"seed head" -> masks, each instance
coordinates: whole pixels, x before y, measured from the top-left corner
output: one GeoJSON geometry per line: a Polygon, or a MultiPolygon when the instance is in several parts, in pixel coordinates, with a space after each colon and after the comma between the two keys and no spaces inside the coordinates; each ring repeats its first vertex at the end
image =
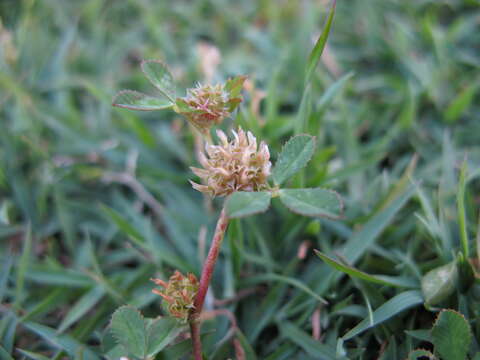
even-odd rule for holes
{"type": "Polygon", "coordinates": [[[204,169],[191,167],[192,171],[203,180],[203,186],[191,181],[192,187],[201,192],[206,193],[212,196],[225,196],[237,191],[260,191],[267,188],[267,178],[270,174],[271,164],[268,146],[262,141],[257,148],[257,140],[250,131],[246,133],[239,127],[238,132],[232,131],[233,136],[233,140],[229,141],[227,137],[223,131],[217,129],[217,135],[220,141],[220,145],[215,145],[207,143],[205,147],[206,154],[202,153],[199,160],[204,169]]]}
{"type": "Polygon", "coordinates": [[[166,282],[160,279],[150,279],[156,284],[164,288],[163,292],[157,289],[153,289],[152,292],[162,297],[168,305],[167,308],[169,312],[172,316],[180,319],[183,321],[187,321],[190,312],[194,307],[193,303],[198,290],[198,281],[194,274],[188,273],[186,277],[178,271],[176,271],[170,278],[168,282],[166,282]]]}
{"type": "Polygon", "coordinates": [[[246,78],[241,76],[228,80],[225,84],[207,85],[197,85],[195,88],[187,89],[187,96],[176,100],[175,111],[185,116],[200,132],[205,133],[214,125],[218,125],[235,110],[242,100],[240,93],[241,89],[246,78]]]}

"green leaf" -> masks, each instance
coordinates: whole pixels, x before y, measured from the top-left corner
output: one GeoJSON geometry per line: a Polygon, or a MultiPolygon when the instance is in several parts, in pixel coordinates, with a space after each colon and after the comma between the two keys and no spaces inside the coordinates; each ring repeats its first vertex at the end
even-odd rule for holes
{"type": "Polygon", "coordinates": [[[333,1],[326,23],[322,32],[314,47],[309,56],[307,65],[306,76],[306,83],[310,82],[316,67],[325,47],[330,31],[334,16],[336,4],[336,0],[333,1]]]}
{"type": "Polygon", "coordinates": [[[17,351],[21,353],[21,354],[25,356],[29,359],[36,360],[49,360],[49,358],[43,355],[36,353],[17,348],[17,351]]]}
{"type": "Polygon", "coordinates": [[[23,299],[23,295],[25,279],[28,273],[29,268],[31,263],[32,243],[33,241],[32,236],[31,225],[28,225],[25,235],[25,240],[23,246],[22,253],[19,262],[17,266],[16,283],[15,292],[15,298],[14,307],[20,306],[23,299]]]}
{"type": "Polygon", "coordinates": [[[453,123],[457,121],[468,108],[472,103],[474,99],[478,88],[478,84],[472,84],[460,92],[452,101],[447,108],[444,114],[445,120],[449,123],[453,123]]]}
{"type": "Polygon", "coordinates": [[[449,360],[464,360],[467,358],[467,354],[472,339],[472,335],[470,327],[463,315],[453,310],[447,309],[449,310],[442,310],[439,314],[431,332],[432,341],[434,345],[434,350],[442,359],[449,360]]]}
{"type": "Polygon", "coordinates": [[[57,332],[61,333],[78,320],[86,314],[90,309],[94,308],[95,304],[98,303],[105,293],[104,287],[97,285],[85,294],[72,306],[67,314],[59,326],[57,332]]]}
{"type": "Polygon", "coordinates": [[[429,351],[424,349],[417,349],[410,352],[407,360],[423,360],[426,358],[428,358],[430,360],[435,360],[435,356],[429,351]]]}
{"type": "Polygon", "coordinates": [[[343,208],[343,202],[339,195],[335,191],[319,188],[312,189],[283,189],[279,190],[279,197],[283,204],[289,208],[292,211],[301,215],[316,217],[324,217],[332,219],[337,219],[342,216],[343,208]]]}
{"type": "Polygon", "coordinates": [[[286,276],[273,273],[261,274],[263,275],[252,276],[245,280],[245,284],[255,284],[260,282],[269,281],[277,281],[285,283],[293,286],[304,292],[323,304],[328,304],[327,301],[312,290],[302,282],[294,278],[286,276]]]}
{"type": "Polygon", "coordinates": [[[58,335],[55,329],[33,322],[24,322],[23,325],[30,330],[36,334],[55,347],[65,351],[72,357],[76,355],[78,351],[82,350],[84,360],[101,360],[98,356],[84,344],[80,343],[79,341],[72,337],[68,335],[58,335]]]}
{"type": "Polygon", "coordinates": [[[285,144],[273,170],[272,175],[275,184],[280,185],[296,173],[306,165],[311,158],[315,150],[315,137],[303,134],[305,135],[298,135],[293,137],[285,144]]]}
{"type": "Polygon", "coordinates": [[[238,329],[237,328],[235,335],[239,342],[245,354],[245,360],[257,360],[257,356],[252,346],[248,341],[248,340],[242,332],[238,329]]]}
{"type": "Polygon", "coordinates": [[[110,324],[113,335],[124,348],[131,354],[142,359],[144,358],[147,352],[147,336],[145,322],[144,318],[138,310],[131,306],[122,306],[116,310],[112,316],[111,322],[110,324]]]}
{"type": "Polygon", "coordinates": [[[0,360],[14,360],[8,352],[0,345],[0,360]]]}
{"type": "Polygon", "coordinates": [[[435,305],[445,300],[455,292],[456,287],[458,280],[458,270],[456,260],[450,263],[434,269],[430,271],[422,278],[421,285],[424,298],[427,305],[435,305]]]}
{"type": "Polygon", "coordinates": [[[228,218],[238,218],[248,216],[266,211],[270,207],[271,193],[269,192],[263,191],[261,192],[236,192],[230,195],[227,199],[225,205],[228,218]]]}
{"type": "Polygon", "coordinates": [[[170,102],[174,102],[176,95],[175,83],[172,75],[167,66],[162,62],[158,60],[144,60],[141,64],[142,71],[148,79],[164,96],[170,100],[170,102]]]}
{"type": "Polygon", "coordinates": [[[317,110],[321,110],[326,108],[337,94],[354,75],[354,71],[350,71],[337,80],[327,88],[318,101],[317,110]]]}
{"type": "Polygon", "coordinates": [[[146,246],[146,241],[142,234],[133,227],[128,220],[123,217],[120,213],[113,209],[107,206],[102,204],[100,209],[107,215],[109,219],[113,221],[118,228],[127,235],[128,235],[133,242],[137,245],[144,249],[149,250],[147,244],[146,246]]]}
{"type": "Polygon", "coordinates": [[[411,185],[408,189],[403,192],[396,198],[390,202],[388,206],[378,212],[358,231],[353,234],[349,239],[347,243],[341,251],[339,251],[349,263],[354,264],[364,254],[366,250],[372,246],[377,238],[393,219],[398,212],[406,203],[411,197],[415,191],[415,186],[411,185]]]}
{"type": "Polygon", "coordinates": [[[109,360],[122,360],[122,358],[125,358],[125,350],[123,346],[119,344],[118,344],[105,353],[104,354],[105,357],[109,360]]]}
{"type": "Polygon", "coordinates": [[[150,357],[154,356],[172,342],[179,334],[184,328],[177,320],[171,317],[162,317],[154,320],[149,326],[147,330],[147,356],[150,357]]]}
{"type": "Polygon", "coordinates": [[[247,78],[246,76],[237,76],[235,77],[227,80],[226,85],[225,83],[225,88],[229,93],[231,98],[234,98],[240,95],[242,88],[244,83],[247,78]]]}
{"type": "Polygon", "coordinates": [[[327,345],[315,340],[309,335],[304,332],[292,323],[287,321],[281,321],[278,325],[282,336],[287,338],[302,348],[306,352],[311,356],[317,359],[334,360],[338,359],[336,355],[336,350],[331,346],[327,345]]]}
{"type": "Polygon", "coordinates": [[[173,103],[167,99],[163,99],[157,98],[132,90],[122,90],[116,94],[112,102],[112,105],[117,107],[130,109],[132,110],[147,111],[151,111],[167,109],[172,107],[173,103]]]}
{"type": "Polygon", "coordinates": [[[317,256],[321,258],[324,262],[336,269],[345,273],[355,278],[382,285],[397,287],[418,288],[418,283],[414,279],[408,278],[397,277],[377,275],[371,275],[359,270],[352,267],[339,262],[324,254],[317,250],[314,250],[317,256]]]}
{"type": "Polygon", "coordinates": [[[466,226],[466,213],[464,201],[465,196],[465,192],[467,172],[467,164],[466,160],[464,160],[461,167],[458,184],[457,193],[457,208],[459,228],[461,243],[464,256],[468,259],[469,257],[469,243],[467,231],[466,226]]]}
{"type": "Polygon", "coordinates": [[[8,280],[12,266],[13,262],[13,257],[8,252],[7,255],[4,261],[1,272],[0,277],[0,303],[2,303],[7,289],[7,286],[8,280]]]}
{"type": "Polygon", "coordinates": [[[411,290],[399,294],[386,302],[373,312],[371,318],[369,315],[365,318],[356,326],[343,336],[343,340],[349,340],[362,332],[379,324],[387,320],[405,310],[423,303],[424,300],[421,293],[415,290],[411,290]]]}
{"type": "Polygon", "coordinates": [[[418,329],[416,330],[405,330],[405,333],[410,336],[414,338],[422,341],[431,342],[431,336],[430,334],[431,330],[429,329],[418,329]]]}

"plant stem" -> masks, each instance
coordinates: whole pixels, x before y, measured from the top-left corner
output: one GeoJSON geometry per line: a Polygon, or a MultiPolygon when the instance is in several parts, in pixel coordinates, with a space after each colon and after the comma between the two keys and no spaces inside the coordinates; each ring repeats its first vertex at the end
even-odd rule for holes
{"type": "Polygon", "coordinates": [[[202,360],[202,355],[200,335],[200,316],[211,279],[221,246],[228,224],[229,220],[226,214],[225,208],[223,208],[218,219],[211,246],[203,267],[198,291],[194,303],[194,307],[189,320],[193,346],[194,360],[202,360]]]}

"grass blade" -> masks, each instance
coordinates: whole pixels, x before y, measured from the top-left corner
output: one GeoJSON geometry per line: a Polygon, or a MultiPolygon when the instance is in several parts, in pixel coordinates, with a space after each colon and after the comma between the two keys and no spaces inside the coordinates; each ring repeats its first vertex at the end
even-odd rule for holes
{"type": "Polygon", "coordinates": [[[420,291],[412,290],[397,295],[386,302],[372,313],[373,323],[369,317],[368,317],[363,320],[356,326],[343,336],[343,340],[348,340],[356,336],[366,330],[370,328],[378,325],[397,315],[403,311],[423,303],[424,300],[420,291]]]}

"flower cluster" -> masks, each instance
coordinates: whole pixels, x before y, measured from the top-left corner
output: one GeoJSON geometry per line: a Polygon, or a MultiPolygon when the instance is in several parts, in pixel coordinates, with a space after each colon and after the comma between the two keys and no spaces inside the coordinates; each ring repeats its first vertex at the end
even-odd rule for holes
{"type": "Polygon", "coordinates": [[[174,108],[176,112],[183,115],[202,133],[208,132],[211,127],[219,124],[235,110],[241,102],[242,98],[240,94],[241,89],[246,78],[242,77],[237,77],[228,81],[224,84],[208,85],[198,85],[194,88],[188,89],[186,97],[176,99],[174,108]]]}
{"type": "Polygon", "coordinates": [[[164,288],[163,292],[157,289],[153,289],[152,292],[162,297],[166,301],[168,305],[167,309],[171,315],[184,321],[187,321],[190,312],[194,307],[194,300],[198,290],[198,281],[194,274],[189,273],[185,276],[177,270],[170,278],[168,282],[166,282],[160,279],[151,279],[155,284],[164,288]]]}
{"type": "Polygon", "coordinates": [[[198,184],[191,181],[192,186],[199,191],[213,196],[225,196],[237,191],[260,191],[267,188],[267,178],[270,174],[271,166],[269,148],[263,141],[257,147],[257,140],[250,131],[246,133],[239,127],[238,132],[232,131],[234,140],[230,141],[222,130],[217,130],[217,135],[220,141],[220,145],[215,145],[207,143],[205,147],[206,154],[201,153],[200,162],[204,169],[191,167],[192,171],[203,180],[203,184],[198,184]]]}

